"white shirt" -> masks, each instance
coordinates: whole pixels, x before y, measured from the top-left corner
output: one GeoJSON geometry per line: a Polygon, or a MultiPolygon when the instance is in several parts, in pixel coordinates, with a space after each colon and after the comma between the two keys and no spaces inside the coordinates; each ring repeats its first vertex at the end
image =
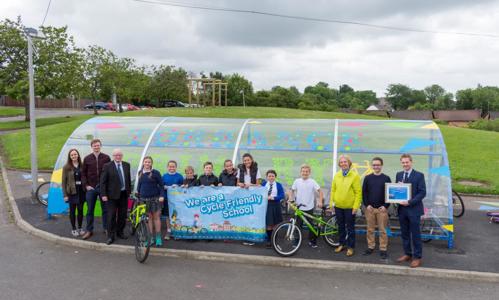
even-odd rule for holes
{"type": "Polygon", "coordinates": [[[413,170],[412,167],[411,169],[407,171],[403,170],[402,178],[402,182],[404,179],[405,173],[407,173],[407,180],[408,180],[413,170]]]}
{"type": "MultiPolygon", "coordinates": [[[[251,183],[251,176],[249,172],[245,172],[244,175],[244,184],[250,185],[251,183]]],[[[257,181],[262,178],[260,173],[259,169],[257,169],[256,178],[257,181]]],[[[237,176],[238,180],[239,179],[240,173],[240,169],[238,169],[237,176]]]]}
{"type": "Polygon", "coordinates": [[[301,206],[299,209],[305,211],[314,209],[315,205],[315,195],[316,191],[319,191],[320,187],[317,182],[313,178],[309,178],[305,180],[301,178],[297,178],[294,182],[292,186],[292,190],[294,191],[295,195],[295,200],[296,204],[302,204],[305,206],[301,206]]]}
{"type": "MultiPolygon", "coordinates": [[[[274,198],[277,197],[277,185],[275,181],[273,182],[272,183],[272,190],[270,196],[274,198]]],[[[270,184],[271,184],[270,182],[266,182],[265,188],[266,186],[267,190],[267,192],[270,188],[270,184]]]]}

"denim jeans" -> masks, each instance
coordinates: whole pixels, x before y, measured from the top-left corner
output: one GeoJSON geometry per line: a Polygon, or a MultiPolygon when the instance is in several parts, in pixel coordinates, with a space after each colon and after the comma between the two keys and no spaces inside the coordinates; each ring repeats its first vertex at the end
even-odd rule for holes
{"type": "MultiPolygon", "coordinates": [[[[90,232],[93,232],[94,228],[94,212],[97,200],[97,197],[100,196],[98,187],[96,188],[86,192],[87,212],[86,218],[87,220],[87,225],[86,230],[90,232]]],[[[107,206],[105,202],[99,200],[102,212],[102,217],[103,229],[106,230],[108,225],[107,222],[107,206]]]]}

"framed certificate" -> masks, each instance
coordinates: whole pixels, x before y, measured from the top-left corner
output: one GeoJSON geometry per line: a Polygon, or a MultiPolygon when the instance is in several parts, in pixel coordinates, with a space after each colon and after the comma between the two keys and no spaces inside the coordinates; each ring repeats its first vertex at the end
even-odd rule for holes
{"type": "Polygon", "coordinates": [[[411,199],[412,193],[411,188],[412,190],[412,185],[407,183],[385,183],[385,202],[388,203],[399,203],[402,201],[408,201],[411,199]]]}

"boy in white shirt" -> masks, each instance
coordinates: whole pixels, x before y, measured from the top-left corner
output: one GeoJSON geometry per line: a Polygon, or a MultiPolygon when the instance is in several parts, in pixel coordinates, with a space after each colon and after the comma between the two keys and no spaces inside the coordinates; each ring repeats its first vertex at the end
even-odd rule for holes
{"type": "MultiPolygon", "coordinates": [[[[301,178],[296,179],[292,185],[290,195],[290,199],[295,201],[296,205],[303,205],[299,207],[299,209],[309,214],[313,215],[313,211],[315,206],[315,201],[316,191],[319,195],[318,207],[322,209],[323,203],[324,195],[318,184],[314,179],[310,178],[311,171],[311,167],[305,164],[301,166],[300,174],[301,172],[301,178]]],[[[309,246],[313,248],[318,248],[316,243],[317,237],[312,232],[309,232],[309,246]]],[[[301,219],[297,219],[297,226],[301,227],[303,223],[301,219]]],[[[308,219],[311,224],[313,224],[312,220],[308,219]]]]}

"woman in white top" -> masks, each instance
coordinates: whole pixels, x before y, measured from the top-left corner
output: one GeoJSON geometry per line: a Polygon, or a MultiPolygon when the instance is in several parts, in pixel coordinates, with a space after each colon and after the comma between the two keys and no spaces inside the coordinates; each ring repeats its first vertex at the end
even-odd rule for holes
{"type": "Polygon", "coordinates": [[[251,186],[259,186],[261,183],[261,176],[260,172],[258,168],[258,164],[254,160],[250,153],[245,153],[242,157],[243,164],[238,165],[237,182],[238,186],[243,188],[247,188],[251,186]]]}

